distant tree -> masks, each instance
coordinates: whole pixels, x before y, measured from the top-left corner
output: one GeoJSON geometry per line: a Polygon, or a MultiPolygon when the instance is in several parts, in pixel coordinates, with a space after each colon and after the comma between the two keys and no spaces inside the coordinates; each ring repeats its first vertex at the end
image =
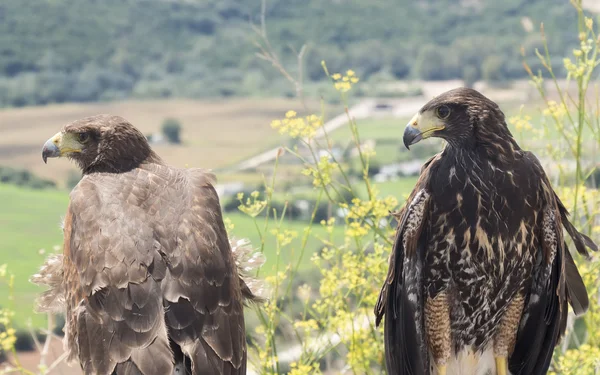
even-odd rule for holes
{"type": "Polygon", "coordinates": [[[490,83],[499,82],[504,79],[503,70],[503,62],[501,57],[496,55],[489,55],[484,61],[482,65],[482,78],[486,81],[490,83]]]}
{"type": "Polygon", "coordinates": [[[362,77],[366,78],[382,69],[385,62],[385,49],[380,41],[376,40],[368,40],[357,44],[350,50],[350,61],[349,65],[355,68],[359,72],[362,77]]]}
{"type": "Polygon", "coordinates": [[[9,167],[0,166],[0,183],[10,184],[19,186],[28,187],[34,189],[40,189],[53,188],[56,186],[54,182],[49,180],[43,179],[33,174],[29,171],[24,169],[17,169],[9,167]]]}
{"type": "Polygon", "coordinates": [[[71,170],[68,175],[67,180],[67,188],[72,189],[78,184],[81,179],[81,173],[71,170]]]}
{"type": "MultiPolygon", "coordinates": [[[[281,85],[267,64],[255,57],[255,45],[249,41],[248,21],[258,23],[261,10],[261,1],[233,0],[112,2],[110,7],[102,1],[80,1],[77,7],[69,7],[70,1],[42,1],[2,0],[2,14],[11,15],[0,27],[0,106],[21,106],[70,101],[77,102],[136,98],[244,96],[257,94],[282,95],[281,85]],[[264,83],[246,85],[243,77],[254,68],[264,75],[264,83]],[[138,15],[146,21],[123,26],[131,14],[138,15]],[[231,70],[236,70],[241,77],[231,81],[231,70]],[[64,17],[48,17],[60,13],[64,17]],[[15,31],[15,23],[22,26],[15,31]]],[[[331,73],[354,69],[363,81],[368,81],[373,74],[386,70],[399,80],[410,74],[427,79],[454,79],[463,77],[463,66],[474,65],[480,73],[486,56],[497,55],[503,59],[502,76],[512,79],[526,77],[516,45],[527,50],[528,62],[534,72],[542,66],[533,51],[543,45],[538,31],[524,32],[520,20],[525,16],[544,14],[544,25],[551,52],[568,50],[580,41],[564,32],[564,25],[577,21],[568,1],[528,0],[509,0],[488,2],[473,16],[467,16],[460,11],[439,12],[436,7],[421,7],[422,3],[451,4],[449,0],[439,2],[406,0],[345,1],[342,7],[339,1],[302,0],[268,0],[266,15],[271,21],[268,30],[270,44],[280,46],[276,52],[284,64],[297,57],[293,50],[308,42],[310,47],[305,55],[305,78],[314,82],[324,77],[320,62],[325,60],[331,73]],[[437,25],[422,29],[429,19],[435,16],[437,25]],[[400,17],[395,11],[398,7],[405,10],[400,17]],[[328,16],[326,24],[319,21],[328,16]]],[[[555,73],[563,77],[565,73],[560,59],[552,63],[555,73]]]]}
{"type": "Polygon", "coordinates": [[[466,87],[472,88],[475,83],[478,79],[479,77],[479,73],[476,67],[472,65],[467,65],[463,67],[462,72],[462,78],[466,87]]]}
{"type": "Polygon", "coordinates": [[[396,78],[401,79],[405,78],[410,72],[410,65],[407,60],[405,56],[405,51],[394,51],[389,58],[389,64],[391,72],[396,78]]]}
{"type": "Polygon", "coordinates": [[[181,139],[180,135],[182,127],[180,121],[176,119],[172,118],[168,118],[164,120],[161,128],[164,135],[170,143],[179,144],[181,143],[181,139]]]}
{"type": "Polygon", "coordinates": [[[419,52],[415,63],[413,66],[416,71],[416,76],[425,80],[440,80],[448,78],[445,72],[444,61],[445,58],[442,47],[430,44],[424,46],[419,52]]]}

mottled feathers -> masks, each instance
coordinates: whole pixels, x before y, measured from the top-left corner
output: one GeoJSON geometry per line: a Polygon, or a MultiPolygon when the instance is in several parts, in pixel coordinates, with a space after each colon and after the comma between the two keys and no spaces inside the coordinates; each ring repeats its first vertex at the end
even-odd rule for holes
{"type": "Polygon", "coordinates": [[[489,359],[506,351],[511,374],[541,375],[547,372],[553,351],[565,331],[568,303],[577,315],[584,313],[589,303],[585,287],[567,247],[563,232],[564,228],[578,252],[587,257],[587,248],[598,250],[592,240],[577,231],[569,220],[567,211],[553,190],[538,160],[531,153],[521,150],[506,126],[504,115],[496,104],[474,90],[461,88],[442,94],[425,105],[407,126],[404,139],[407,146],[427,137],[440,137],[447,141],[446,148],[424,165],[417,183],[405,206],[396,216],[398,220],[396,237],[389,260],[389,269],[375,309],[378,324],[385,315],[384,331],[387,369],[389,374],[404,375],[436,374],[436,365],[448,363],[448,373],[496,374],[494,362],[489,359]],[[450,355],[445,348],[447,344],[451,345],[450,355]]]}

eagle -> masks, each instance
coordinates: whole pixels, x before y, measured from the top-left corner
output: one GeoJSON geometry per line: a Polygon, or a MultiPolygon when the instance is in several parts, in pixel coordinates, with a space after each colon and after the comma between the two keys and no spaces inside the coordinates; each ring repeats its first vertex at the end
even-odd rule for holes
{"type": "Polygon", "coordinates": [[[81,119],[68,124],[43,145],[42,158],[66,157],[73,160],[81,169],[83,177],[72,191],[63,226],[64,238],[63,254],[49,258],[33,281],[50,287],[39,299],[39,310],[65,313],[64,344],[70,361],[79,362],[85,374],[149,375],[182,374],[223,375],[246,374],[247,351],[243,310],[245,302],[258,300],[244,274],[245,268],[239,262],[248,252],[233,251],[223,222],[219,199],[214,187],[214,176],[204,169],[179,169],[167,166],[151,148],[144,135],[124,118],[111,115],[100,115],[81,119]]]}
{"type": "Polygon", "coordinates": [[[445,140],[445,148],[424,164],[417,182],[404,207],[396,215],[398,224],[387,273],[375,309],[377,326],[385,315],[384,332],[386,366],[389,374],[398,375],[508,375],[534,375],[547,374],[554,348],[565,333],[569,303],[577,316],[585,312],[589,302],[585,286],[565,242],[564,227],[579,253],[588,256],[587,248],[598,250],[592,239],[577,231],[568,218],[568,212],[554,191],[538,159],[531,153],[520,148],[508,128],[503,113],[497,104],[473,89],[457,88],[437,96],[422,107],[405,128],[403,139],[406,148],[430,136],[445,140]]]}

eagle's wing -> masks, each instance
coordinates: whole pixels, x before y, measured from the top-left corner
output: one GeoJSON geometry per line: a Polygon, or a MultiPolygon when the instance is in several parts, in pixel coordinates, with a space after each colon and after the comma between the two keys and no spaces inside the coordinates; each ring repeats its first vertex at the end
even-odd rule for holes
{"type": "Polygon", "coordinates": [[[517,339],[509,364],[512,375],[543,375],[548,371],[555,346],[565,332],[568,310],[567,303],[570,303],[576,315],[582,314],[587,310],[589,303],[586,289],[563,237],[563,226],[572,239],[579,253],[587,255],[586,246],[597,251],[596,246],[590,238],[578,232],[568,220],[567,211],[553,190],[537,158],[531,152],[525,155],[533,165],[542,184],[538,197],[543,200],[541,216],[543,224],[538,236],[540,245],[538,261],[534,266],[532,284],[529,292],[518,332],[517,339]]]}
{"type": "Polygon", "coordinates": [[[66,338],[71,360],[78,359],[86,374],[110,374],[116,369],[118,374],[134,374],[155,375],[172,373],[172,357],[163,315],[163,305],[160,282],[165,273],[165,263],[157,252],[152,229],[145,211],[137,205],[148,193],[147,181],[137,180],[138,172],[118,175],[85,176],[71,194],[71,201],[65,218],[63,267],[67,310],[66,317],[66,338]]]}
{"type": "Polygon", "coordinates": [[[172,373],[173,359],[181,356],[179,349],[190,357],[193,374],[245,374],[245,335],[239,278],[222,219],[217,195],[210,182],[210,175],[197,170],[181,171],[158,165],[117,175],[86,175],[71,195],[71,202],[65,222],[65,237],[64,270],[67,294],[67,330],[68,344],[73,360],[77,354],[86,373],[109,374],[115,369],[118,374],[164,375],[172,373]],[[172,354],[169,339],[178,344],[172,354]]]}
{"type": "Polygon", "coordinates": [[[168,271],[162,286],[166,307],[166,320],[170,336],[191,360],[193,374],[246,374],[246,364],[245,328],[243,316],[242,291],[237,270],[222,217],[218,196],[212,184],[214,176],[198,169],[189,169],[186,176],[190,192],[184,202],[186,209],[182,211],[183,215],[173,211],[174,218],[166,218],[177,222],[177,243],[174,247],[169,245],[170,237],[167,232],[160,236],[165,243],[168,271]]]}
{"type": "Polygon", "coordinates": [[[428,161],[422,169],[420,177],[406,204],[400,212],[396,215],[399,223],[397,229],[394,244],[390,256],[388,274],[381,290],[375,309],[376,320],[377,326],[385,314],[384,335],[387,373],[398,375],[416,375],[427,374],[429,358],[424,340],[423,319],[423,303],[421,273],[422,261],[426,248],[427,239],[424,230],[428,221],[429,199],[428,184],[430,168],[435,161],[435,157],[428,161]]]}

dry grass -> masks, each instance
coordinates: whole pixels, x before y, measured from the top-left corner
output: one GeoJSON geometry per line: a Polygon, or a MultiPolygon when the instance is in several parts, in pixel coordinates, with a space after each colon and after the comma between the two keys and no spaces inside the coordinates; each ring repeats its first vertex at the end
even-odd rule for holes
{"type": "Polygon", "coordinates": [[[154,148],[170,165],[181,167],[186,165],[214,169],[224,167],[259,153],[269,146],[275,145],[281,140],[277,133],[270,128],[270,121],[281,116],[287,109],[297,109],[297,101],[282,99],[231,99],[214,101],[180,100],[165,100],[131,101],[85,104],[67,104],[0,110],[0,165],[5,165],[28,169],[40,176],[54,180],[63,185],[70,170],[75,170],[73,164],[66,161],[50,160],[50,166],[45,166],[41,159],[41,150],[43,143],[66,123],[86,116],[103,113],[110,113],[125,117],[146,134],[159,130],[162,122],[167,117],[173,117],[182,121],[184,145],[178,146],[162,145],[154,148]]]}

